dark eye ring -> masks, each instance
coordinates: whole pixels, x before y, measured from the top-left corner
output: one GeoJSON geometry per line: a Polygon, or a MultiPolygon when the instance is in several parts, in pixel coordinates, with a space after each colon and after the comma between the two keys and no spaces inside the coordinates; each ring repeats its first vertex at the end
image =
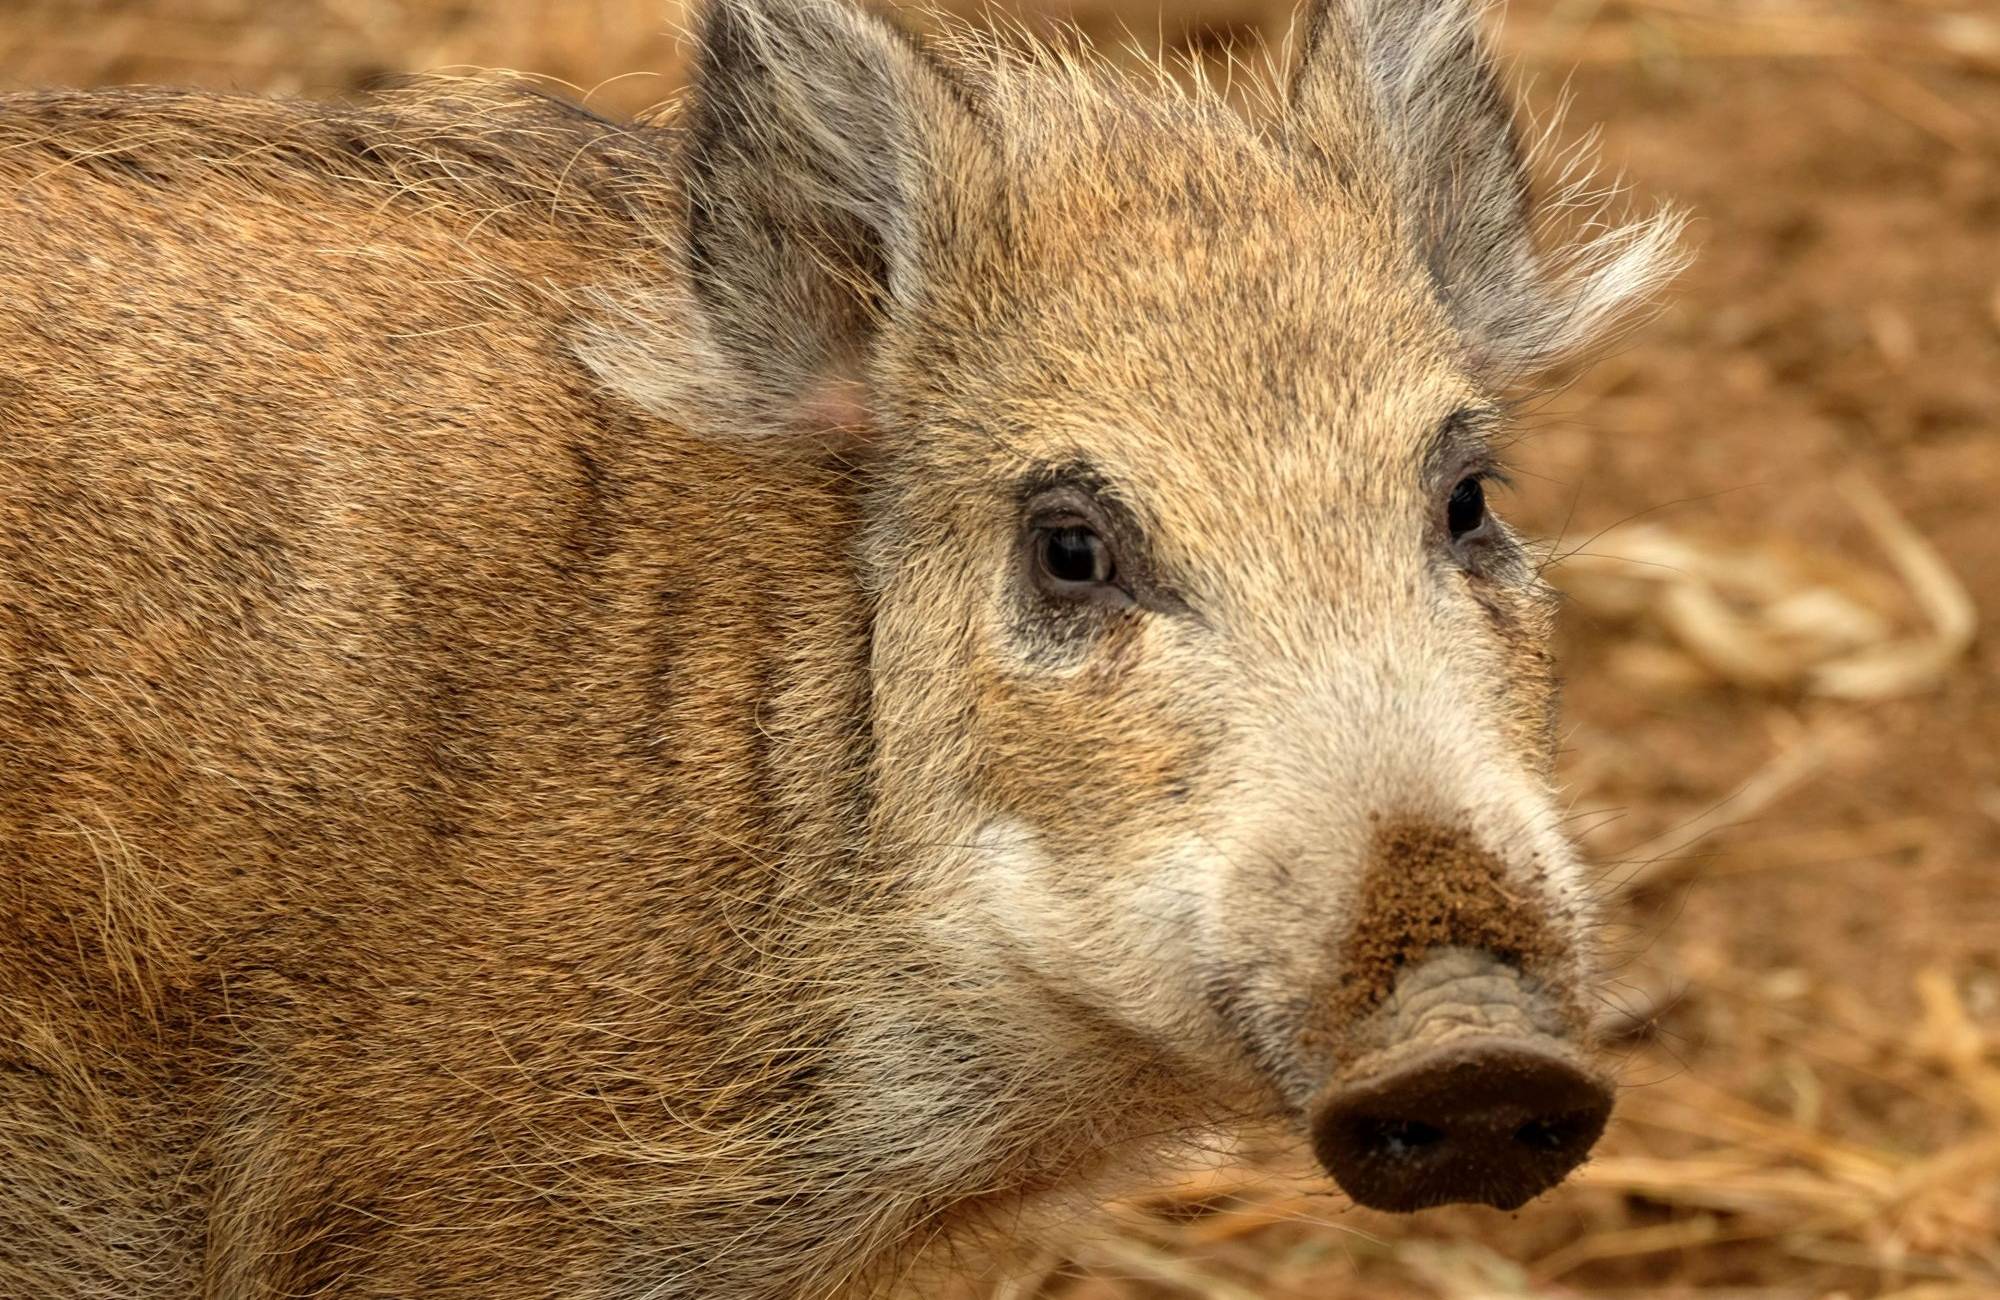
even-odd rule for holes
{"type": "Polygon", "coordinates": [[[1462,479],[1454,488],[1447,502],[1446,519],[1448,530],[1453,540],[1459,540],[1475,532],[1483,526],[1487,518],[1483,485],[1480,476],[1474,475],[1462,479]]]}
{"type": "Polygon", "coordinates": [[[1035,553],[1038,570],[1048,588],[1057,593],[1080,592],[1113,584],[1117,578],[1117,568],[1110,544],[1086,523],[1069,523],[1039,530],[1035,544],[1035,553]]]}

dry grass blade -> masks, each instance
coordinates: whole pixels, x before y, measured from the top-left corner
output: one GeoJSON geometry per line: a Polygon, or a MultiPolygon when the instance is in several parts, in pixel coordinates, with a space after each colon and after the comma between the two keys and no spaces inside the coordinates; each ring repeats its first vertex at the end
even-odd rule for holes
{"type": "Polygon", "coordinates": [[[1892,561],[1916,605],[1928,622],[1927,632],[1858,649],[1818,665],[1809,676],[1807,688],[1817,693],[1847,699],[1879,699],[1928,689],[1969,649],[1976,633],[1977,613],[1968,591],[1935,550],[1874,485],[1856,472],[1842,478],[1840,488],[1892,561]]]}
{"type": "Polygon", "coordinates": [[[1690,1217],[1664,1223],[1605,1232],[1578,1239],[1536,1262],[1532,1271],[1535,1277],[1546,1280],[1558,1278],[1589,1262],[1682,1250],[1712,1244],[1726,1235],[1717,1216],[1710,1214],[1697,1214],[1690,1217]]]}
{"type": "Polygon", "coordinates": [[[1961,580],[1877,489],[1856,474],[1841,480],[1842,492],[1890,560],[1890,572],[1872,572],[1846,558],[1807,550],[1779,536],[1727,543],[1678,533],[1657,525],[1637,525],[1593,542],[1591,550],[1566,557],[1557,572],[1572,599],[1601,616],[1646,624],[1713,677],[1745,688],[1878,700],[1932,689],[1971,646],[1977,614],[1961,580]]]}
{"type": "Polygon", "coordinates": [[[1091,1242],[1079,1255],[1079,1261],[1084,1267],[1115,1274],[1128,1274],[1172,1287],[1184,1294],[1215,1300],[1262,1300],[1258,1292],[1216,1275],[1201,1266],[1199,1260],[1169,1250],[1135,1237],[1106,1237],[1091,1242]]]}
{"type": "Polygon", "coordinates": [[[1620,855],[1631,864],[1613,883],[1614,893],[1623,895],[1660,883],[1691,868],[1693,850],[1719,832],[1748,822],[1810,779],[1826,763],[1827,747],[1809,738],[1773,758],[1727,798],[1715,804],[1696,817],[1620,855]]]}

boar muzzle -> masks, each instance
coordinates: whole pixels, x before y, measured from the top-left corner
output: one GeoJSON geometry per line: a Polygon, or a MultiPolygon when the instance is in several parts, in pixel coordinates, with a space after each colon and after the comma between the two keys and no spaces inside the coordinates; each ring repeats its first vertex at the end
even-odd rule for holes
{"type": "Polygon", "coordinates": [[[1364,1207],[1402,1212],[1467,1201],[1512,1210],[1557,1184],[1585,1158],[1605,1127],[1612,1103],[1611,1085],[1577,1046],[1566,1011],[1536,979],[1488,951],[1448,946],[1399,971],[1390,996],[1354,1032],[1349,1061],[1310,1109],[1315,1154],[1345,1192],[1364,1207]]]}
{"type": "Polygon", "coordinates": [[[1341,1066],[1308,1111],[1319,1161],[1356,1203],[1401,1212],[1464,1201],[1513,1210],[1554,1185],[1581,1163],[1603,1131],[1613,1101],[1609,1082],[1587,1057],[1587,1022],[1578,1009],[1570,943],[1497,858],[1464,832],[1409,821],[1383,826],[1358,896],[1357,916],[1347,937],[1343,976],[1331,1002],[1341,1066]]]}

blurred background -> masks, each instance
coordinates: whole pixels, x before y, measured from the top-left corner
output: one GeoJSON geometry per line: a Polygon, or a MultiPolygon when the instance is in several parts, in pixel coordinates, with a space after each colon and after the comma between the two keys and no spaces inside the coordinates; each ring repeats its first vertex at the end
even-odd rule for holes
{"type": "MultiPolygon", "coordinates": [[[[1562,647],[1570,679],[1564,763],[1579,835],[1603,869],[1614,925],[1604,1024],[1623,1055],[1621,1107],[1598,1157],[1569,1184],[1515,1215],[1462,1208],[1400,1219],[1354,1210],[1280,1150],[1253,1147],[1032,1249],[1030,1263],[977,1287],[992,1299],[1555,1297],[2000,1297],[2000,638],[1978,636],[1979,614],[2000,610],[2000,3],[1995,0],[1516,0],[1493,22],[1532,114],[1574,101],[1560,144],[1600,127],[1603,158],[1645,204],[1667,197],[1692,209],[1699,259],[1662,312],[1605,361],[1554,381],[1525,411],[1508,514],[1547,542],[1550,577],[1570,595],[1562,647]]],[[[342,96],[399,71],[502,65],[560,79],[604,112],[636,111],[671,97],[682,62],[678,0],[0,0],[0,87],[165,82],[287,95],[342,96]]],[[[1178,51],[1217,67],[1287,32],[1291,6],[1264,0],[1032,0],[1012,11],[1040,29],[1071,19],[1097,43],[1178,51]]]]}

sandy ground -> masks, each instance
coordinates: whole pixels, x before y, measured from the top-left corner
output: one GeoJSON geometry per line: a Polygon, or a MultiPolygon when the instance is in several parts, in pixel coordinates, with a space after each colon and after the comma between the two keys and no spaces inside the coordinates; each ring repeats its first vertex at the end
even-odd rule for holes
{"type": "MultiPolygon", "coordinates": [[[[2000,18],[1989,0],[1519,0],[1502,30],[1538,113],[1569,89],[1574,127],[1602,123],[1604,155],[1645,203],[1663,195],[1694,210],[1700,258],[1663,313],[1613,356],[1529,404],[1509,513],[1552,542],[1552,577],[1574,594],[1563,638],[1570,687],[1565,765],[1582,834],[1616,894],[1607,1016],[1626,1053],[1621,1111],[1597,1159],[1573,1182],[1516,1215],[1454,1209],[1399,1220],[1357,1211],[1274,1160],[1207,1171],[1068,1240],[1045,1242],[1039,1262],[986,1288],[994,1296],[1131,1297],[1890,1296],[1919,1300],[2000,1296],[2000,642],[1966,639],[1966,613],[2000,609],[2000,18]]],[[[289,93],[341,93],[391,72],[469,63],[518,66],[595,88],[592,104],[629,111],[668,95],[679,56],[666,1],[245,0],[33,3],[0,5],[0,86],[157,80],[289,93]]],[[[1094,32],[1129,28],[1222,48],[1283,27],[1283,15],[1259,3],[1183,4],[1161,19],[1150,7],[1084,11],[1094,32]]]]}

